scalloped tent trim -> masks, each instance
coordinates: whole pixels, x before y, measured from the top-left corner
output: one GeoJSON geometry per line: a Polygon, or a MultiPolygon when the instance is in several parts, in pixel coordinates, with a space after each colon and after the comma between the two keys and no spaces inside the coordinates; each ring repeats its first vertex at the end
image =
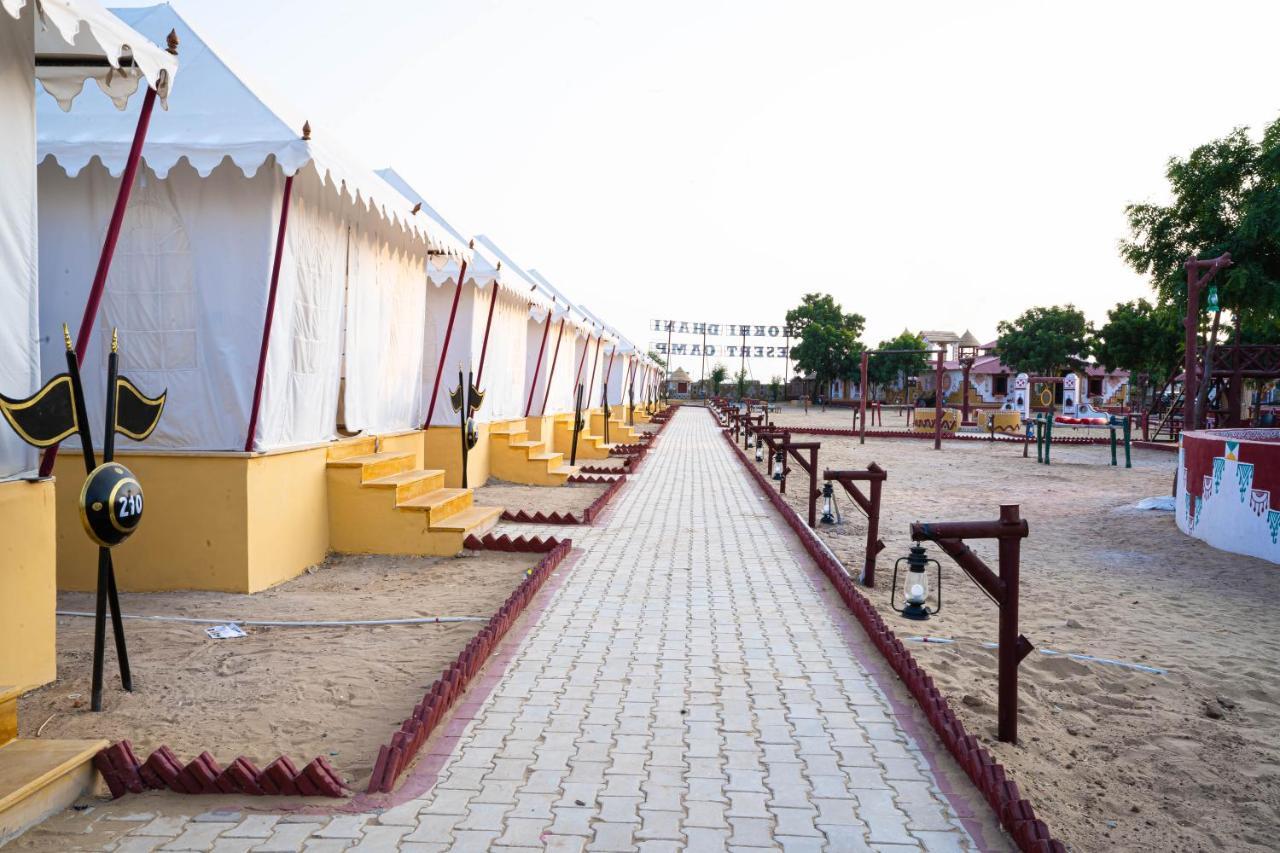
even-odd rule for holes
{"type": "Polygon", "coordinates": [[[65,113],[82,91],[86,79],[93,79],[118,110],[123,110],[144,79],[153,85],[164,109],[178,68],[178,59],[133,29],[93,0],[0,0],[0,7],[14,19],[19,19],[24,8],[31,2],[36,14],[36,56],[80,57],[97,61],[106,59],[107,67],[84,65],[36,66],[35,77],[65,113]],[[121,59],[129,59],[132,64],[123,67],[121,59]]]}
{"type": "MultiPolygon", "coordinates": [[[[358,207],[423,242],[430,251],[447,255],[460,251],[448,233],[435,234],[425,219],[413,216],[411,201],[320,131],[310,138],[296,112],[263,98],[264,87],[249,85],[244,72],[228,64],[209,42],[168,5],[115,10],[118,17],[146,37],[176,31],[182,47],[185,94],[161,121],[153,121],[141,158],[162,179],[183,159],[204,178],[228,159],[249,179],[271,158],[286,177],[311,163],[324,184],[358,207]]],[[[122,173],[132,139],[136,115],[108,110],[102,101],[87,98],[78,108],[76,122],[43,104],[38,105],[38,161],[52,155],[69,177],[78,174],[96,155],[113,177],[122,173]]]]}

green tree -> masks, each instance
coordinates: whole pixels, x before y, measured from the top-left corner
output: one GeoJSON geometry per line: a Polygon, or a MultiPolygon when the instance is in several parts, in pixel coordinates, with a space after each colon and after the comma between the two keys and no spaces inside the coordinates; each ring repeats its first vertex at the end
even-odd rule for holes
{"type": "Polygon", "coordinates": [[[666,358],[659,354],[656,350],[651,349],[647,352],[647,356],[657,364],[664,372],[668,364],[666,358]]]}
{"type": "Polygon", "coordinates": [[[746,391],[748,375],[746,369],[741,369],[736,372],[734,377],[738,398],[743,399],[746,395],[746,391]]]}
{"type": "Polygon", "coordinates": [[[776,403],[779,399],[784,378],[775,374],[770,380],[769,385],[771,396],[771,401],[776,403]]]}
{"type": "Polygon", "coordinates": [[[1068,369],[1083,367],[1091,347],[1092,329],[1081,311],[1069,304],[1065,306],[1035,307],[1029,309],[1013,321],[1000,321],[997,327],[999,335],[997,346],[1002,361],[1016,370],[1042,376],[1059,376],[1068,369]]]}
{"type": "Polygon", "coordinates": [[[1119,304],[1108,312],[1108,321],[1096,333],[1092,349],[1097,361],[1109,370],[1129,370],[1131,390],[1139,390],[1145,401],[1150,391],[1161,392],[1179,371],[1183,345],[1179,313],[1168,305],[1161,307],[1154,306],[1144,299],[1119,304]]]}
{"type": "MultiPolygon", "coordinates": [[[[1213,315],[1203,348],[1205,364],[1211,364],[1223,309],[1232,312],[1245,327],[1265,327],[1280,311],[1280,119],[1266,127],[1259,142],[1252,139],[1247,128],[1237,128],[1226,136],[1195,148],[1185,159],[1171,158],[1165,170],[1173,200],[1167,205],[1144,203],[1126,207],[1131,239],[1120,241],[1121,256],[1138,272],[1150,275],[1162,303],[1176,307],[1179,318],[1186,315],[1185,260],[1192,255],[1205,259],[1230,251],[1234,266],[1216,277],[1219,308],[1213,315]]],[[[1206,376],[1195,404],[1197,422],[1205,403],[1212,376],[1206,376]]],[[[1198,320],[1209,296],[1206,289],[1196,310],[1198,320]]]]}
{"type": "MultiPolygon", "coordinates": [[[[1247,128],[1237,128],[1226,136],[1195,148],[1185,159],[1171,158],[1165,171],[1173,201],[1167,205],[1143,203],[1126,206],[1130,238],[1119,243],[1122,257],[1134,270],[1150,276],[1161,301],[1175,303],[1185,314],[1186,288],[1185,260],[1192,255],[1205,259],[1230,251],[1234,266],[1217,277],[1220,308],[1245,314],[1275,315],[1280,309],[1280,119],[1267,126],[1260,141],[1251,139],[1247,128]]],[[[1201,294],[1202,308],[1207,294],[1201,294]]]]}
{"type": "Polygon", "coordinates": [[[714,396],[719,396],[721,386],[728,374],[727,368],[721,363],[717,363],[712,369],[710,373],[710,378],[714,388],[714,396]]]}
{"type": "Polygon", "coordinates": [[[928,368],[928,358],[925,341],[919,336],[905,330],[893,339],[879,342],[877,349],[886,350],[910,350],[910,352],[871,354],[868,359],[868,384],[882,388],[896,381],[901,381],[905,387],[906,377],[922,375],[928,368]]]}
{"type": "Polygon", "coordinates": [[[825,388],[832,379],[853,377],[857,372],[858,360],[863,347],[859,339],[866,321],[862,315],[845,312],[830,294],[809,293],[804,296],[800,305],[786,313],[786,323],[790,328],[792,336],[801,339],[791,347],[790,354],[796,365],[796,369],[812,375],[816,388],[825,388]]]}

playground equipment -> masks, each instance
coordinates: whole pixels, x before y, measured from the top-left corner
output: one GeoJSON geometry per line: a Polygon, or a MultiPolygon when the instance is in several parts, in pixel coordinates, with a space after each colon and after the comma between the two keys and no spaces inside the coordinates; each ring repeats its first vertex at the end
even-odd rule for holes
{"type": "Polygon", "coordinates": [[[1027,522],[1021,519],[1018,505],[1001,505],[999,519],[993,521],[913,523],[909,528],[913,542],[934,541],[999,607],[998,650],[998,717],[997,736],[1001,742],[1017,743],[1017,670],[1020,663],[1035,647],[1018,631],[1018,602],[1020,555],[1020,542],[1030,534],[1027,522]],[[964,539],[996,539],[998,543],[998,575],[965,543],[964,539]]]}
{"type": "Polygon", "coordinates": [[[934,441],[934,450],[941,449],[943,426],[943,395],[941,390],[944,372],[944,364],[945,350],[940,348],[936,350],[892,349],[864,350],[861,355],[860,376],[860,394],[859,407],[855,417],[859,420],[860,444],[865,444],[867,405],[869,355],[876,354],[910,353],[920,355],[935,354],[935,401],[933,421],[934,441]]]}
{"type": "MultiPolygon", "coordinates": [[[[1111,466],[1118,466],[1117,455],[1118,433],[1123,440],[1125,468],[1131,468],[1131,419],[1126,415],[1113,416],[1107,415],[1101,422],[1095,423],[1091,417],[1089,423],[1082,423],[1077,419],[1069,422],[1073,427],[1091,429],[1106,429],[1110,432],[1111,466]]],[[[1037,456],[1037,462],[1049,465],[1051,452],[1053,430],[1055,422],[1064,424],[1068,422],[1038,414],[1030,423],[1034,425],[1037,456]]]]}

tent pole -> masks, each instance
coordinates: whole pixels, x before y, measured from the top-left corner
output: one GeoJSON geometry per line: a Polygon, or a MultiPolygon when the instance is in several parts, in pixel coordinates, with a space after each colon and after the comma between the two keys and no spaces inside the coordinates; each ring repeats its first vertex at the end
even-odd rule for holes
{"type": "Polygon", "coordinates": [[[249,422],[244,448],[245,452],[252,452],[254,439],[259,417],[273,317],[275,310],[280,273],[294,176],[286,176],[283,191],[277,237],[262,336],[249,422]]]}
{"type": "MultiPolygon", "coordinates": [[[[577,388],[580,383],[581,377],[588,351],[590,348],[589,335],[588,340],[578,366],[574,381],[574,387],[577,388]]],[[[599,336],[597,339],[597,353],[598,349],[599,336]]],[[[594,362],[593,364],[593,377],[594,375],[594,362]]]]}
{"type": "MultiPolygon", "coordinates": [[[[128,155],[96,270],[77,335],[75,348],[78,364],[82,365],[91,337],[128,202],[136,176],[156,97],[156,89],[148,87],[144,97],[131,146],[128,155]]],[[[41,477],[50,476],[58,451],[58,445],[54,445],[45,452],[39,471],[41,477]]]]}
{"type": "Polygon", "coordinates": [[[498,296],[498,285],[496,281],[493,284],[493,294],[486,322],[482,343],[482,349],[478,368],[475,379],[476,388],[479,388],[482,378],[491,326],[498,296]]]}
{"type": "Polygon", "coordinates": [[[599,350],[602,338],[602,334],[597,340],[597,344],[595,349],[595,353],[593,357],[593,367],[591,377],[587,387],[588,389],[586,407],[586,411],[590,411],[593,394],[594,381],[599,358],[599,350]]]}
{"type": "Polygon", "coordinates": [[[537,377],[539,371],[549,332],[553,312],[549,308],[545,325],[544,334],[535,364],[535,368],[526,405],[525,418],[529,417],[531,410],[532,401],[536,387],[537,377]]]}
{"type": "Polygon", "coordinates": [[[423,426],[423,430],[427,430],[431,425],[432,418],[444,367],[446,361],[457,310],[465,278],[467,264],[465,259],[461,264],[457,283],[452,303],[440,357],[438,361],[437,370],[427,414],[423,426]]]}
{"type": "Polygon", "coordinates": [[[557,343],[553,353],[553,359],[550,366],[544,395],[544,399],[540,411],[540,416],[545,415],[545,408],[549,398],[550,387],[558,358],[558,353],[562,339],[565,322],[565,316],[562,317],[557,336],[557,343]]]}

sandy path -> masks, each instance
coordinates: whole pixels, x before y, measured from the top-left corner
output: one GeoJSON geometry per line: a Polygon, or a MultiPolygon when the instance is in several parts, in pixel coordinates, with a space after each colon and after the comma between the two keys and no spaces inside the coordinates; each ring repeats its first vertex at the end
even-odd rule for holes
{"type": "Polygon", "coordinates": [[[473,500],[476,505],[501,507],[514,513],[522,510],[531,513],[571,512],[580,517],[583,511],[607,488],[607,484],[585,483],[568,483],[557,487],[523,485],[492,479],[486,485],[474,490],[473,500]]]}
{"type": "MultiPolygon", "coordinates": [[[[110,638],[103,713],[88,712],[93,619],[58,617],[58,681],[21,699],[22,736],[32,736],[44,722],[43,737],[97,737],[132,740],[141,757],[165,743],[186,761],[207,748],[222,765],[243,754],[261,766],[283,753],[299,766],[321,754],[356,788],[366,782],[379,747],[483,623],[382,627],[296,628],[247,628],[247,638],[214,641],[206,638],[203,625],[126,620],[135,692],[121,692],[110,638]]],[[[210,618],[311,620],[343,620],[445,615],[491,615],[514,588],[539,555],[472,552],[460,558],[407,558],[372,556],[337,556],[297,579],[251,596],[202,592],[122,594],[122,610],[127,614],[156,614],[210,618]]],[[[93,610],[92,594],[60,593],[59,610],[93,610]]]]}
{"type": "MultiPolygon", "coordinates": [[[[1171,513],[1134,511],[1132,504],[1144,497],[1169,493],[1176,456],[1154,451],[1135,451],[1133,470],[1108,467],[1106,447],[1057,447],[1050,468],[1022,458],[1020,446],[949,442],[938,452],[926,441],[873,439],[860,448],[855,438],[814,437],[822,442],[820,467],[862,467],[874,460],[889,471],[880,533],[887,546],[880,558],[877,587],[867,593],[903,637],[923,634],[960,640],[954,645],[911,646],[974,733],[985,739],[1056,833],[1080,850],[1274,849],[1273,831],[1280,823],[1280,687],[1280,617],[1271,605],[1280,595],[1280,570],[1265,561],[1218,551],[1178,531],[1171,513]],[[1019,503],[1032,531],[1022,550],[1021,631],[1038,647],[1090,654],[1169,669],[1166,676],[1032,653],[1021,665],[1021,744],[1012,746],[995,743],[995,655],[978,643],[995,639],[996,609],[954,564],[944,559],[945,609],[928,623],[908,623],[888,607],[893,561],[907,552],[910,521],[995,518],[1000,503],[1019,503]]],[[[861,567],[866,520],[844,499],[845,522],[820,532],[849,567],[861,567]]],[[[796,472],[788,483],[789,498],[802,513],[803,488],[796,472]]],[[[782,425],[810,420],[789,412],[774,418],[782,425]]],[[[974,549],[995,565],[993,548],[974,542],[974,549]]]]}

